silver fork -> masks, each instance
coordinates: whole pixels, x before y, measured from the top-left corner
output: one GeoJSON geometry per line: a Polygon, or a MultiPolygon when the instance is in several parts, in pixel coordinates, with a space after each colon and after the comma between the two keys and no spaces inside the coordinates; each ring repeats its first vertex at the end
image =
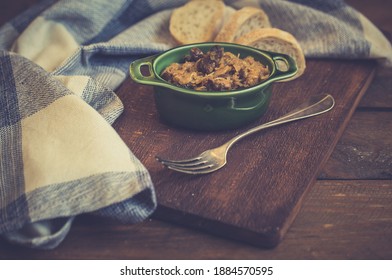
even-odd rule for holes
{"type": "Polygon", "coordinates": [[[156,159],[168,168],[179,172],[191,174],[205,174],[213,172],[223,167],[226,163],[227,154],[232,145],[238,141],[249,135],[264,129],[286,123],[314,116],[319,115],[328,111],[334,107],[335,101],[331,95],[328,94],[321,97],[319,96],[314,98],[292,111],[277,119],[255,127],[240,134],[234,137],[222,145],[213,149],[207,150],[195,157],[181,160],[171,160],[163,159],[157,156],[156,159]]]}

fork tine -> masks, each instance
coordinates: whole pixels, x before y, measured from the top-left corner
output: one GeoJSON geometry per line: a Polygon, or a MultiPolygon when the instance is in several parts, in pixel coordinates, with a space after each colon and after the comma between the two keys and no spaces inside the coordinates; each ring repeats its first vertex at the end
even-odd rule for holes
{"type": "Polygon", "coordinates": [[[191,163],[197,161],[201,159],[201,157],[199,156],[193,158],[180,160],[171,160],[163,159],[158,156],[155,156],[156,160],[164,164],[166,163],[169,164],[184,164],[191,163]]]}
{"type": "Polygon", "coordinates": [[[169,165],[164,165],[169,169],[184,173],[193,174],[204,174],[209,173],[215,170],[215,169],[211,168],[214,166],[210,165],[203,165],[195,167],[180,167],[169,165]]]}
{"type": "Polygon", "coordinates": [[[205,164],[209,161],[203,160],[201,161],[202,157],[200,156],[194,158],[182,160],[166,160],[156,156],[156,159],[165,166],[169,169],[184,173],[193,174],[202,174],[209,173],[215,170],[215,169],[211,168],[214,166],[211,164],[205,164]]]}
{"type": "Polygon", "coordinates": [[[208,162],[204,160],[200,160],[201,158],[199,160],[187,161],[181,161],[183,162],[167,160],[160,159],[159,162],[167,166],[185,167],[195,167],[203,165],[208,162]]]}

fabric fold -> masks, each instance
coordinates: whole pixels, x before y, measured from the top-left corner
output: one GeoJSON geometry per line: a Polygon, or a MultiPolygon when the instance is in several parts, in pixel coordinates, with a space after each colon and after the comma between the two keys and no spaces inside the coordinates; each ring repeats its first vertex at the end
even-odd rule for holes
{"type": "Polygon", "coordinates": [[[70,77],[54,76],[24,57],[1,50],[0,57],[1,70],[0,75],[1,93],[0,97],[1,109],[0,140],[1,160],[1,182],[0,231],[8,241],[31,247],[52,248],[58,245],[71,227],[72,219],[65,218],[85,213],[96,212],[109,217],[108,211],[99,209],[122,209],[122,211],[113,211],[112,219],[128,223],[138,222],[148,217],[155,210],[156,202],[153,186],[148,172],[121,139],[111,125],[123,110],[122,104],[113,91],[100,85],[89,77],[76,76],[70,77]],[[53,232],[54,224],[61,217],[64,221],[64,225],[53,232]],[[38,228],[42,231],[31,231],[38,228]]]}

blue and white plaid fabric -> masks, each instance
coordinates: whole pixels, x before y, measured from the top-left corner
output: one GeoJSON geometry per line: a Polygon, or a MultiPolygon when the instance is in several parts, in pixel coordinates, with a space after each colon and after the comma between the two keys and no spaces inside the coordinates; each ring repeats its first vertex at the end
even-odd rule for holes
{"type": "MultiPolygon", "coordinates": [[[[156,200],[153,186],[148,172],[110,126],[123,110],[122,104],[113,91],[126,79],[130,62],[135,59],[163,51],[176,45],[167,29],[171,10],[187,1],[137,0],[93,0],[87,1],[71,0],[63,1],[45,0],[0,28],[0,234],[9,241],[36,248],[54,248],[63,240],[71,226],[73,217],[82,213],[90,213],[128,223],[138,222],[148,217],[156,208],[156,200]]],[[[340,0],[301,0],[291,1],[262,0],[258,1],[225,1],[235,9],[247,5],[259,5],[268,13],[272,26],[291,32],[303,47],[306,57],[361,58],[378,59],[383,66],[392,66],[392,49],[390,44],[378,29],[360,14],[340,0]]]]}

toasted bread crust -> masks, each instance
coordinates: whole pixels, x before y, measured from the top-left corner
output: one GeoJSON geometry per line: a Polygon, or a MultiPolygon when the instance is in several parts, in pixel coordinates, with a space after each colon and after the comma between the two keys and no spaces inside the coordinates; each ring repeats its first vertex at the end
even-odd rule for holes
{"type": "Polygon", "coordinates": [[[193,0],[174,10],[171,16],[170,21],[169,30],[178,43],[182,44],[186,44],[200,42],[212,41],[215,35],[216,27],[220,25],[225,11],[225,6],[222,1],[200,0],[193,0]]]}
{"type": "Polygon", "coordinates": [[[291,80],[297,78],[303,74],[306,68],[306,64],[304,54],[300,45],[296,39],[293,35],[285,31],[275,28],[260,28],[244,35],[237,39],[234,43],[250,46],[269,51],[279,52],[285,54],[287,54],[293,57],[297,64],[298,70],[297,74],[293,77],[283,81],[291,80]]]}
{"type": "Polygon", "coordinates": [[[241,28],[247,28],[246,33],[258,28],[270,27],[271,26],[267,15],[262,9],[254,7],[245,7],[235,12],[224,25],[218,34],[213,41],[220,42],[233,42],[238,37],[242,35],[243,31],[241,33],[241,28]],[[250,20],[254,19],[256,21],[256,25],[251,26],[250,20]]]}

